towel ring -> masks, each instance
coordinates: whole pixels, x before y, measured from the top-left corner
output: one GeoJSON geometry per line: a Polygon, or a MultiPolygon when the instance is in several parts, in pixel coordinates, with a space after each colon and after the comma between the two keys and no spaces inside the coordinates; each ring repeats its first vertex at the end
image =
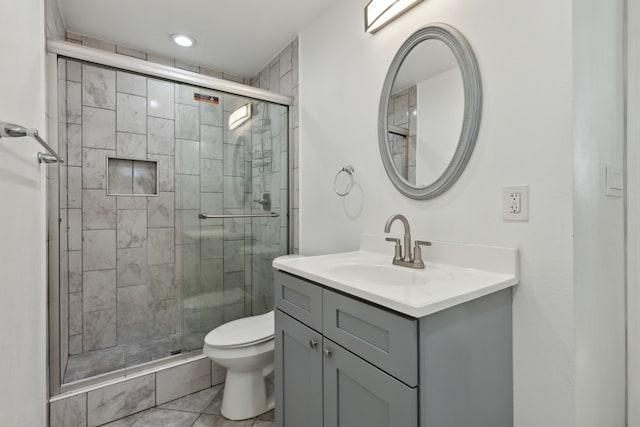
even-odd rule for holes
{"type": "Polygon", "coordinates": [[[354,183],[354,177],[353,177],[355,170],[352,165],[347,165],[339,170],[334,179],[334,190],[337,195],[342,197],[346,196],[350,192],[353,187],[354,183]],[[350,176],[350,181],[345,190],[341,192],[336,188],[337,184],[338,178],[342,173],[346,173],[350,176]]]}

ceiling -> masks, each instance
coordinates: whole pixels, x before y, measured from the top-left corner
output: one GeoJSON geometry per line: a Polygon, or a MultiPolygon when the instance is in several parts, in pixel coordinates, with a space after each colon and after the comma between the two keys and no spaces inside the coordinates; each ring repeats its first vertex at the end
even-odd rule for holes
{"type": "Polygon", "coordinates": [[[253,77],[309,24],[331,4],[337,0],[131,0],[59,0],[67,30],[158,55],[175,58],[183,62],[201,65],[221,71],[243,77],[253,77]],[[191,48],[180,48],[168,39],[172,33],[185,33],[196,38],[198,44],[191,48]]]}

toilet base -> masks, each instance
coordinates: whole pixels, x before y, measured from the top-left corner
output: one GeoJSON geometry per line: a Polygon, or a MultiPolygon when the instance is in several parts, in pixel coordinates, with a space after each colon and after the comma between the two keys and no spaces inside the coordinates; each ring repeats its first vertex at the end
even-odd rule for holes
{"type": "Polygon", "coordinates": [[[264,369],[255,371],[243,372],[228,370],[227,373],[221,409],[221,414],[226,418],[232,420],[242,420],[252,418],[269,411],[274,408],[275,404],[273,393],[268,396],[264,373],[264,369]]]}

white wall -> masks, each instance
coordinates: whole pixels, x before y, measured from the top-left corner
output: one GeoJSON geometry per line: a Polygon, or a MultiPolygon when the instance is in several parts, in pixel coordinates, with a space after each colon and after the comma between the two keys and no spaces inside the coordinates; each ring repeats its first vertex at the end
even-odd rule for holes
{"type": "Polygon", "coordinates": [[[625,303],[624,272],[624,214],[623,199],[609,196],[605,194],[606,164],[622,169],[624,140],[623,33],[623,0],[574,0],[573,44],[574,130],[574,257],[576,352],[576,395],[577,425],[581,427],[622,426],[625,422],[625,303]]]}
{"type": "MultiPolygon", "coordinates": [[[[2,205],[0,217],[0,341],[3,345],[0,357],[0,415],[1,425],[44,426],[46,422],[46,313],[45,242],[44,166],[40,167],[35,159],[39,144],[27,138],[4,139],[0,140],[0,198],[2,205]]],[[[9,12],[0,14],[0,49],[4,57],[0,71],[0,119],[38,128],[45,136],[44,31],[44,3],[40,0],[0,0],[0,11],[9,12]]]]}
{"type": "Polygon", "coordinates": [[[428,0],[373,36],[363,32],[363,9],[368,0],[338,2],[300,35],[300,250],[304,255],[356,249],[361,232],[382,232],[386,219],[395,212],[408,215],[414,235],[432,239],[516,246],[521,250],[521,282],[514,294],[514,403],[516,426],[575,426],[575,361],[572,229],[572,66],[571,3],[552,0],[519,3],[509,0],[428,0]],[[431,22],[445,22],[459,29],[468,39],[477,55],[483,83],[484,99],[482,123],[476,149],[464,174],[449,192],[431,201],[414,201],[400,195],[386,177],[378,151],[377,118],[380,90],[394,52],[413,31],[431,22]],[[504,223],[501,214],[501,186],[530,184],[530,221],[526,223],[504,223]],[[335,173],[345,164],[354,164],[357,186],[345,200],[334,195],[332,184],[335,173]]]}
{"type": "MultiPolygon", "coordinates": [[[[627,326],[628,330],[628,401],[633,403],[628,406],[628,427],[640,427],[640,405],[634,403],[640,401],[640,266],[637,261],[640,257],[640,120],[627,120],[627,214],[628,252],[627,256],[628,286],[627,326]]],[[[628,45],[627,49],[628,61],[628,76],[640,76],[640,2],[628,1],[628,45]]],[[[631,118],[640,117],[640,80],[636,78],[629,78],[627,82],[628,107],[627,116],[631,118]]]]}
{"type": "Polygon", "coordinates": [[[416,182],[420,186],[430,185],[440,177],[450,163],[458,144],[462,128],[464,112],[464,87],[459,67],[455,68],[432,77],[417,84],[417,108],[418,116],[416,124],[417,141],[416,146],[416,182]]]}

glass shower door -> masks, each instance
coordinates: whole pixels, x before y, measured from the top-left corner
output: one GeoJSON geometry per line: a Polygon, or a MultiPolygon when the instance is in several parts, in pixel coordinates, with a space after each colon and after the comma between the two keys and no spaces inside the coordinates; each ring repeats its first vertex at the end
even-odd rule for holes
{"type": "Polygon", "coordinates": [[[180,282],[182,293],[182,328],[183,350],[188,351],[202,348],[205,335],[217,326],[234,319],[263,313],[273,309],[273,277],[270,263],[277,256],[288,253],[288,108],[284,106],[186,85],[176,86],[176,224],[177,278],[180,282]]]}
{"type": "Polygon", "coordinates": [[[59,59],[59,150],[67,161],[59,168],[58,208],[51,224],[59,223],[59,347],[53,351],[59,356],[59,385],[65,385],[101,375],[128,372],[130,368],[185,352],[202,348],[204,335],[223,322],[273,309],[271,260],[288,252],[288,107],[70,59],[59,59]]]}

